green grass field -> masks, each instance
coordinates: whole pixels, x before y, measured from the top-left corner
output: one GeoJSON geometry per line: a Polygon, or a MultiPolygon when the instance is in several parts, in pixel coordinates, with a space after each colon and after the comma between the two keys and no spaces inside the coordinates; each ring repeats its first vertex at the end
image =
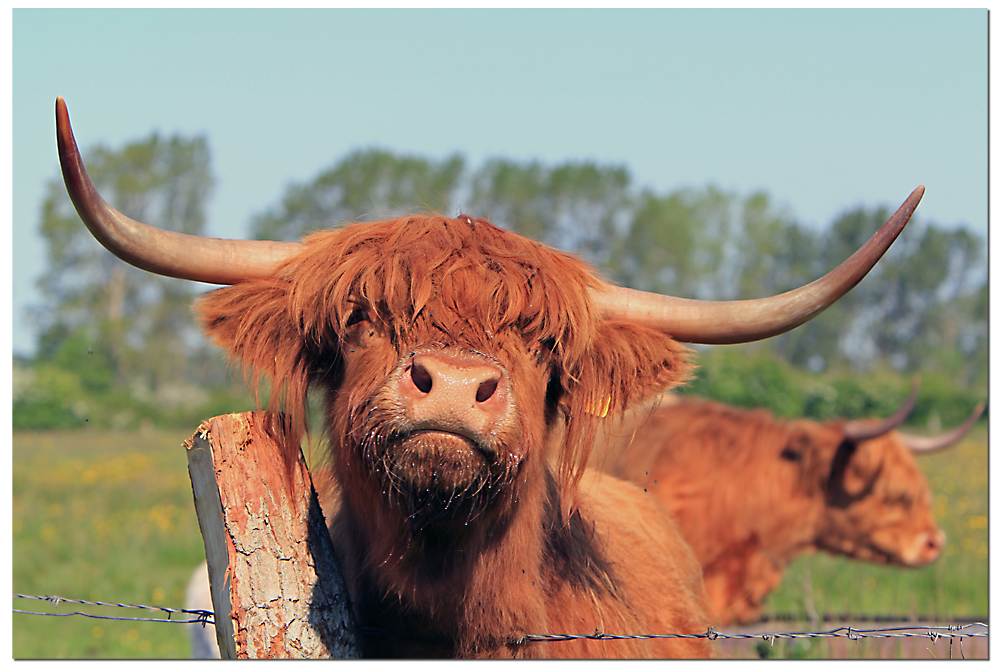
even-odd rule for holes
{"type": "MultiPolygon", "coordinates": [[[[185,586],[193,568],[205,557],[194,508],[183,442],[194,430],[187,433],[95,433],[80,431],[61,433],[13,433],[13,593],[30,595],[56,595],[67,598],[182,608],[185,586]]],[[[187,625],[132,621],[99,620],[82,617],[50,617],[13,614],[13,658],[185,658],[190,654],[187,625]]],[[[80,611],[102,615],[135,617],[149,614],[134,610],[62,604],[54,610],[48,603],[14,599],[14,609],[57,612],[80,611]]]]}
{"type": "MultiPolygon", "coordinates": [[[[188,576],[204,554],[194,509],[182,442],[191,433],[97,433],[78,431],[65,433],[13,433],[13,593],[180,607],[188,576]]],[[[860,615],[927,616],[945,620],[964,617],[986,617],[988,610],[988,520],[987,429],[985,419],[962,444],[947,452],[920,458],[935,495],[935,511],[949,541],[942,558],[929,568],[910,571],[858,563],[821,554],[797,560],[767,603],[766,614],[849,613],[860,615]]],[[[184,658],[190,654],[186,625],[13,614],[13,658],[184,658]]],[[[848,639],[792,643],[777,641],[770,653],[774,657],[884,657],[886,639],[855,643],[848,639]],[[844,644],[853,652],[844,656],[844,644]]],[[[78,611],[119,616],[146,615],[132,610],[92,608],[64,604],[53,610],[48,603],[14,599],[14,608],[35,611],[78,611]]]]}

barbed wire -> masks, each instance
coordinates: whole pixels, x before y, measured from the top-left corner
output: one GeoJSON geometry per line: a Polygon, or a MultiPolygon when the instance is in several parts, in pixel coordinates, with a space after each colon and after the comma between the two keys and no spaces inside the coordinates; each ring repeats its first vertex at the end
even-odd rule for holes
{"type": "MultiPolygon", "coordinates": [[[[691,634],[641,634],[619,635],[607,634],[597,629],[591,634],[529,634],[515,640],[515,644],[530,642],[552,642],[576,640],[666,639],[753,639],[769,641],[773,644],[776,639],[841,638],[856,640],[871,638],[927,638],[933,643],[942,638],[957,639],[989,637],[989,625],[979,620],[965,623],[954,623],[944,626],[904,626],[861,629],[845,626],[830,630],[808,631],[777,631],[773,630],[751,633],[721,632],[709,627],[705,633],[691,634]]],[[[131,617],[107,616],[74,611],[62,613],[27,611],[13,608],[14,613],[59,617],[78,616],[104,620],[124,620],[192,624],[214,624],[212,611],[169,608],[157,606],[93,601],[66,598],[59,596],[37,596],[13,594],[14,598],[49,602],[54,607],[66,603],[146,610],[166,613],[169,618],[131,617]],[[172,619],[174,613],[195,616],[188,619],[172,619]]],[[[883,616],[882,620],[906,620],[883,616]]]]}
{"type": "Polygon", "coordinates": [[[704,633],[692,634],[680,634],[610,635],[597,630],[592,634],[584,635],[554,634],[527,635],[519,641],[564,641],[580,639],[601,640],[674,638],[679,639],[757,639],[773,641],[779,639],[824,638],[845,638],[855,640],[867,638],[925,637],[934,642],[941,638],[954,639],[981,637],[988,637],[988,624],[979,622],[965,625],[934,626],[921,626],[886,628],[858,629],[847,626],[825,631],[805,631],[801,632],[769,631],[757,633],[735,633],[717,632],[710,628],[704,633]],[[974,627],[982,628],[982,631],[968,631],[974,627]]]}
{"type": "Polygon", "coordinates": [[[35,596],[19,594],[13,594],[14,598],[43,601],[50,602],[53,607],[57,607],[61,603],[67,603],[135,609],[164,612],[168,615],[167,619],[144,617],[126,617],[106,616],[76,611],[60,613],[32,611],[13,609],[12,612],[29,615],[52,616],[56,617],[79,616],[103,620],[122,620],[188,624],[193,623],[214,624],[214,615],[213,611],[201,610],[175,609],[171,608],[145,605],[91,601],[66,598],[59,596],[35,596]],[[170,617],[174,614],[184,614],[196,616],[189,619],[174,619],[170,617]]]}

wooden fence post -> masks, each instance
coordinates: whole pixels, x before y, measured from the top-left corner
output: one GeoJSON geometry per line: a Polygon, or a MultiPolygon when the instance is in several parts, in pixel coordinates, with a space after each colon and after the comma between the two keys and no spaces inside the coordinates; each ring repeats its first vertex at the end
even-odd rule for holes
{"type": "Polygon", "coordinates": [[[260,436],[263,412],[222,415],[206,421],[185,444],[197,515],[205,543],[220,655],[224,658],[360,658],[351,606],[322,513],[301,453],[291,481],[287,480],[277,442],[260,436]]]}

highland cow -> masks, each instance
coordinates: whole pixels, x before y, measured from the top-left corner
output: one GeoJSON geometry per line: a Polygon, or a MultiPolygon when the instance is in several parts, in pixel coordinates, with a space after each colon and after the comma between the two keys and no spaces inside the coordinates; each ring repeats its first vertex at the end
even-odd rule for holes
{"type": "Polygon", "coordinates": [[[916,386],[903,407],[889,419],[846,421],[780,420],[764,409],[743,410],[712,401],[667,397],[656,410],[633,410],[617,434],[610,436],[603,467],[606,472],[635,483],[664,504],[703,567],[706,586],[718,624],[749,623],[759,618],[765,596],[778,586],[790,561],[801,554],[820,550],[865,561],[915,568],[935,561],[946,542],[933,517],[929,486],[912,455],[938,450],[960,441],[979,417],[984,407],[981,403],[966,422],[952,431],[933,438],[906,435],[895,430],[912,410],[916,396],[916,386]]]}
{"type": "Polygon", "coordinates": [[[62,99],[57,100],[57,134],[66,187],[83,221],[108,249],[134,266],[173,277],[229,285],[202,297],[197,310],[208,336],[273,388],[269,412],[288,416],[273,422],[289,453],[297,451],[305,425],[307,388],[323,390],[331,464],[315,476],[368,657],[706,657],[712,653],[707,639],[524,641],[525,635],[555,633],[698,634],[708,629],[710,611],[698,563],[661,506],[632,484],[585,470],[596,432],[631,404],[681,382],[690,371],[684,342],[726,343],[756,340],[784,332],[816,315],[859,281],[898,235],[923,193],[919,187],[877,235],[838,269],[801,289],[757,302],[704,303],[610,286],[580,260],[472,217],[415,216],[321,231],[297,243],[230,241],[166,233],[128,218],[104,202],[85,173],[62,99]]]}

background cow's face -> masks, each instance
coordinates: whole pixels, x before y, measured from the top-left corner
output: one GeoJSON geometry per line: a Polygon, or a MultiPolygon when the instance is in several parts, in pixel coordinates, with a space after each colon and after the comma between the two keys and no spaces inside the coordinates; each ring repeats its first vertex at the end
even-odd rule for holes
{"type": "Polygon", "coordinates": [[[279,388],[287,412],[300,421],[309,384],[327,389],[327,425],[342,475],[355,476],[372,497],[390,495],[419,505],[432,495],[450,507],[460,507],[463,494],[482,504],[514,488],[532,460],[538,466],[555,453],[562,473],[572,479],[586,461],[592,430],[609,415],[684,378],[688,368],[685,349],[663,333],[643,326],[599,319],[590,300],[591,271],[583,262],[477,220],[418,216],[321,232],[305,240],[303,252],[288,261],[274,279],[246,281],[207,295],[199,306],[203,321],[213,339],[279,388]]]}
{"type": "MultiPolygon", "coordinates": [[[[907,566],[924,566],[938,559],[945,542],[945,535],[938,527],[932,513],[930,490],[925,477],[918,467],[912,455],[894,430],[884,435],[859,442],[827,436],[824,447],[829,464],[825,478],[821,480],[826,492],[826,504],[818,545],[825,550],[871,561],[907,566]]],[[[833,434],[840,432],[837,425],[828,425],[823,428],[833,434]]]]}

